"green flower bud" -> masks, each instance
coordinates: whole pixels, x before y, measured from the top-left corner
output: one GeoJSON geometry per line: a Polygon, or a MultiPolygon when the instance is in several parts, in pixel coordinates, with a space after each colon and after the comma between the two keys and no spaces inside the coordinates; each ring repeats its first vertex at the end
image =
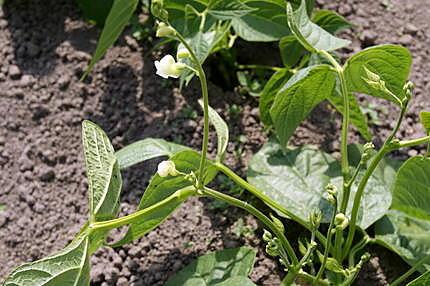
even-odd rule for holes
{"type": "Polygon", "coordinates": [[[334,196],[338,195],[337,194],[337,187],[334,185],[330,183],[325,187],[326,192],[331,195],[334,196]]]}
{"type": "Polygon", "coordinates": [[[174,36],[176,33],[175,29],[168,25],[163,22],[160,22],[157,27],[156,36],[159,37],[163,37],[174,36]]]}
{"type": "Polygon", "coordinates": [[[339,213],[335,216],[335,220],[334,222],[336,226],[341,228],[342,230],[346,228],[347,227],[349,223],[349,219],[343,213],[339,213]]]}
{"type": "Polygon", "coordinates": [[[318,229],[319,228],[322,217],[322,213],[320,209],[314,209],[313,212],[311,212],[309,220],[312,228],[314,229],[318,229]]]}

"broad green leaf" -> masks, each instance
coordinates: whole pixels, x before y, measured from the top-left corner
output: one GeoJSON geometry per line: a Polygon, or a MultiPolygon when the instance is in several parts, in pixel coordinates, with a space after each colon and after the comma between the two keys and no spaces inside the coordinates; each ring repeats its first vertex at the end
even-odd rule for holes
{"type": "Polygon", "coordinates": [[[3,285],[7,286],[82,286],[89,285],[90,275],[89,246],[89,240],[86,235],[78,238],[57,254],[37,261],[25,264],[15,269],[6,279],[3,285]]]}
{"type": "Polygon", "coordinates": [[[285,84],[277,94],[274,102],[270,110],[270,114],[278,136],[282,145],[285,146],[297,127],[309,114],[315,106],[325,99],[332,93],[335,83],[336,76],[329,66],[324,65],[310,67],[299,71],[285,84]]]}
{"type": "Polygon", "coordinates": [[[216,284],[218,286],[230,286],[234,285],[247,286],[258,286],[252,282],[248,277],[242,276],[236,276],[226,280],[223,282],[216,284]]]}
{"type": "MultiPolygon", "coordinates": [[[[329,182],[341,188],[342,180],[340,164],[330,155],[309,146],[295,149],[285,149],[275,142],[269,141],[251,160],[248,172],[248,181],[255,186],[264,194],[295,215],[306,221],[313,209],[318,208],[323,212],[323,222],[328,222],[331,215],[332,207],[325,198],[325,187],[329,182]]],[[[371,178],[365,191],[359,211],[358,224],[364,230],[385,214],[391,203],[390,182],[396,171],[389,165],[383,162],[377,169],[371,178]]],[[[353,185],[351,197],[355,194],[357,186],[353,185]]],[[[352,205],[348,205],[347,216],[350,212],[352,205]]]]}
{"type": "Polygon", "coordinates": [[[239,18],[232,19],[232,26],[236,34],[246,41],[252,41],[265,42],[276,41],[289,34],[290,32],[287,23],[287,18],[284,12],[285,6],[285,2],[282,0],[245,0],[241,2],[254,10],[239,18]]]}
{"type": "MultiPolygon", "coordinates": [[[[171,176],[163,178],[156,173],[152,178],[142,198],[138,207],[138,211],[149,207],[165,199],[180,189],[187,187],[192,186],[191,182],[187,180],[182,176],[172,177],[171,176]]],[[[187,197],[182,197],[173,200],[166,204],[164,208],[160,208],[143,217],[137,222],[130,225],[127,233],[121,240],[113,244],[114,248],[130,242],[144,235],[162,223],[187,197]]],[[[170,159],[175,163],[176,169],[184,173],[197,172],[200,161],[200,156],[197,152],[190,150],[185,150],[173,155],[170,159]]],[[[216,173],[213,167],[209,167],[205,178],[205,182],[208,183],[215,177],[216,173]]],[[[208,162],[208,166],[211,166],[211,162],[208,162]]]]}
{"type": "Polygon", "coordinates": [[[229,20],[241,17],[254,10],[245,4],[238,0],[216,0],[211,2],[208,8],[208,13],[216,18],[220,20],[229,20]]]}
{"type": "Polygon", "coordinates": [[[314,23],[321,27],[330,33],[334,34],[342,30],[344,30],[352,27],[351,23],[346,20],[345,18],[333,11],[329,10],[319,10],[314,13],[313,18],[312,18],[314,23]]]}
{"type": "Polygon", "coordinates": [[[300,60],[302,56],[306,53],[306,51],[294,35],[289,35],[280,39],[279,44],[279,48],[281,56],[284,66],[290,67],[294,67],[300,60]]]}
{"type": "Polygon", "coordinates": [[[106,19],[104,28],[98,41],[98,45],[91,61],[85,73],[86,76],[89,73],[97,62],[101,59],[106,52],[114,43],[118,38],[130,19],[136,9],[139,0],[115,0],[111,9],[106,19]]]}
{"type": "Polygon", "coordinates": [[[96,221],[110,219],[116,215],[122,182],[118,163],[114,155],[114,151],[113,147],[104,131],[95,124],[85,119],[82,124],[82,137],[84,149],[85,160],[89,191],[89,207],[91,220],[96,221]]]}
{"type": "Polygon", "coordinates": [[[401,100],[404,98],[403,87],[409,76],[412,60],[410,52],[406,48],[395,45],[381,45],[366,49],[354,55],[348,59],[345,65],[345,77],[350,91],[355,92],[362,93],[386,99],[396,103],[398,103],[394,98],[379,90],[371,87],[366,81],[367,76],[366,69],[371,72],[377,74],[389,90],[401,100]]]}
{"type": "Polygon", "coordinates": [[[428,271],[422,275],[414,280],[407,284],[407,286],[426,286],[430,285],[430,271],[428,271]]]}
{"type": "Polygon", "coordinates": [[[259,101],[260,118],[263,123],[267,126],[272,125],[272,120],[270,116],[270,109],[275,99],[277,93],[287,82],[291,78],[292,74],[288,69],[281,69],[273,74],[272,76],[266,84],[261,94],[259,101]]]}
{"type": "MultiPolygon", "coordinates": [[[[377,242],[382,245],[395,252],[399,255],[412,266],[413,265],[426,256],[430,255],[430,221],[410,216],[402,212],[394,210],[390,210],[384,217],[375,224],[375,231],[377,242]]],[[[425,272],[426,270],[430,270],[430,263],[428,263],[419,269],[420,272],[425,272]]]]}
{"type": "Polygon", "coordinates": [[[420,112],[420,120],[426,131],[430,133],[430,112],[425,111],[421,111],[423,112],[420,112]]]}
{"type": "Polygon", "coordinates": [[[391,208],[420,219],[430,220],[430,158],[419,156],[410,159],[404,163],[398,172],[393,191],[393,200],[391,208]]]}
{"type": "Polygon", "coordinates": [[[181,151],[189,150],[189,148],[181,145],[166,141],[163,139],[150,138],[146,138],[126,146],[115,153],[115,155],[118,161],[120,168],[124,169],[147,160],[163,156],[171,157],[175,154],[181,151]]]}
{"type": "MultiPolygon", "coordinates": [[[[372,137],[372,135],[369,129],[368,122],[366,115],[362,111],[357,101],[356,97],[352,93],[349,96],[349,105],[350,111],[349,109],[350,120],[352,124],[356,127],[365,140],[370,141],[372,137]]],[[[343,98],[337,90],[337,89],[330,95],[328,99],[331,104],[335,107],[337,111],[343,114],[343,110],[344,106],[343,102],[343,98]]]]}
{"type": "Polygon", "coordinates": [[[208,286],[247,285],[253,285],[246,277],[251,273],[253,266],[256,254],[255,250],[247,247],[241,247],[234,249],[227,249],[210,253],[202,256],[198,258],[166,282],[165,286],[174,286],[178,285],[189,286],[208,286]],[[233,284],[233,280],[237,284],[233,284]]]}
{"type": "Polygon", "coordinates": [[[292,6],[288,1],[287,5],[288,25],[293,33],[297,38],[302,45],[309,51],[313,52],[317,52],[321,50],[327,51],[331,51],[339,49],[346,46],[350,44],[350,41],[338,38],[332,35],[328,32],[314,23],[310,20],[307,13],[306,2],[305,0],[302,0],[302,3],[298,9],[294,12],[292,6]]]}
{"type": "MultiPolygon", "coordinates": [[[[228,145],[229,139],[229,131],[228,126],[222,118],[213,108],[209,106],[209,119],[211,123],[215,128],[217,136],[217,159],[218,161],[222,161],[228,145]]],[[[199,103],[203,109],[203,101],[199,99],[199,103]]]]}
{"type": "Polygon", "coordinates": [[[93,21],[98,24],[96,25],[103,26],[108,15],[112,7],[114,1],[112,0],[77,0],[77,2],[79,6],[82,10],[85,17],[91,21],[93,21]]]}

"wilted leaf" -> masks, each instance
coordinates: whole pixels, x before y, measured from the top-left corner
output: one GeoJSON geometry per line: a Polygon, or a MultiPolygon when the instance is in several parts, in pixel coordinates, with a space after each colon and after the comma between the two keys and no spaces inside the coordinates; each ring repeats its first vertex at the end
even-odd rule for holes
{"type": "Polygon", "coordinates": [[[178,285],[189,286],[219,286],[242,285],[250,286],[255,285],[246,278],[251,273],[255,259],[256,253],[253,249],[246,247],[240,247],[242,248],[231,249],[227,249],[210,253],[202,256],[187,266],[174,276],[168,280],[165,286],[174,286],[178,285]]]}

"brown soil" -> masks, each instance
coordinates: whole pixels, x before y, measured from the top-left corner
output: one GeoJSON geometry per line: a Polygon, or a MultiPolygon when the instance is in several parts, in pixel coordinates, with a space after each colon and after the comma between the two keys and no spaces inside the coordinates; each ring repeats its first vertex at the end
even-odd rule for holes
{"type": "MultiPolygon", "coordinates": [[[[85,82],[78,81],[95,47],[99,30],[82,21],[74,1],[42,0],[10,0],[0,12],[0,111],[2,115],[0,123],[0,204],[7,205],[0,215],[0,280],[15,267],[24,262],[39,259],[61,248],[70,241],[87,218],[87,193],[80,135],[80,124],[83,119],[89,119],[100,125],[108,134],[117,149],[137,140],[148,137],[160,137],[199,148],[201,142],[200,135],[202,128],[201,116],[194,117],[193,110],[200,112],[195,99],[199,97],[198,86],[194,84],[182,93],[169,81],[162,80],[154,75],[153,57],[127,33],[98,65],[85,82]]],[[[237,237],[236,232],[243,213],[233,209],[215,209],[211,201],[191,199],[160,227],[135,243],[114,250],[106,248],[99,251],[92,258],[92,285],[161,285],[173,274],[197,256],[211,250],[247,244],[258,248],[258,257],[252,279],[259,285],[279,285],[280,270],[274,261],[265,256],[260,239],[261,231],[254,219],[247,216],[243,219],[254,231],[254,235],[237,237]]],[[[378,43],[400,43],[411,49],[415,60],[412,78],[416,85],[416,97],[400,134],[403,138],[423,135],[417,115],[420,110],[430,110],[428,95],[430,85],[427,75],[430,71],[429,53],[427,48],[430,44],[429,5],[423,5],[423,0],[401,1],[317,1],[325,8],[338,10],[357,26],[345,35],[354,41],[347,54],[378,43]]],[[[210,84],[211,105],[217,108],[230,125],[232,140],[228,148],[227,164],[243,174],[248,160],[267,138],[259,121],[257,101],[210,84]],[[239,112],[234,112],[233,105],[240,106],[239,112]]],[[[337,137],[332,135],[339,125],[338,117],[322,105],[298,130],[293,144],[311,143],[320,145],[330,152],[338,152],[338,143],[332,143],[337,137]],[[321,114],[327,115],[328,120],[321,121],[321,114]]],[[[387,281],[397,276],[407,268],[400,258],[380,248],[370,249],[375,257],[368,263],[357,281],[357,285],[387,285],[387,281]]],[[[125,171],[121,208],[123,214],[134,211],[149,179],[156,167],[155,160],[125,171]]],[[[382,122],[372,125],[376,137],[384,138],[396,114],[394,107],[376,104],[382,122]]],[[[407,152],[412,156],[422,150],[417,149],[407,152]]],[[[370,104],[373,100],[362,98],[363,104],[370,104]]],[[[228,187],[220,179],[217,185],[228,187]]]]}

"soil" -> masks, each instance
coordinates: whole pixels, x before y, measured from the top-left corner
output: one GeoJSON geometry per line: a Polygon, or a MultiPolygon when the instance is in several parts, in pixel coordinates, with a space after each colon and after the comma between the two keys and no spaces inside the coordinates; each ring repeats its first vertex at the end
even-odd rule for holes
{"type": "MultiPolygon", "coordinates": [[[[80,135],[80,124],[83,119],[89,119],[97,123],[108,133],[116,149],[146,137],[158,137],[199,148],[201,141],[202,121],[196,100],[200,94],[195,83],[181,93],[174,82],[162,80],[155,76],[152,61],[160,54],[150,54],[149,49],[137,42],[128,31],[97,65],[89,78],[83,82],[79,80],[95,48],[99,30],[82,20],[74,1],[43,0],[16,0],[7,2],[0,12],[0,111],[2,115],[0,123],[0,203],[6,207],[0,213],[0,281],[15,267],[27,261],[37,260],[58,250],[66,245],[87,219],[87,190],[80,135]]],[[[194,258],[208,251],[247,244],[258,249],[258,257],[251,278],[259,285],[279,285],[281,268],[264,254],[264,247],[260,240],[261,230],[255,220],[234,209],[226,209],[202,199],[190,199],[160,227],[135,243],[116,249],[101,248],[92,258],[92,285],[160,285],[194,258]]],[[[412,79],[416,85],[416,95],[399,135],[406,138],[424,135],[416,114],[421,110],[430,110],[429,90],[430,56],[427,48],[430,44],[430,31],[429,26],[430,0],[413,0],[405,2],[400,0],[362,1],[356,0],[338,1],[318,0],[319,6],[336,10],[355,24],[354,29],[344,35],[353,40],[351,47],[342,51],[344,56],[369,46],[381,43],[397,43],[407,46],[414,56],[412,79]]],[[[248,159],[268,139],[259,120],[256,99],[210,84],[211,103],[230,124],[231,136],[226,163],[244,176],[248,159]]],[[[320,145],[329,152],[338,153],[339,145],[334,142],[339,124],[338,117],[322,104],[299,128],[292,142],[297,145],[306,143],[320,145]]],[[[384,285],[408,268],[400,258],[381,248],[371,248],[373,257],[360,274],[356,285],[384,285]]],[[[127,170],[123,175],[124,185],[121,201],[121,214],[131,213],[135,209],[151,175],[155,171],[157,159],[127,170]]],[[[361,97],[362,103],[376,109],[381,120],[372,122],[372,130],[380,142],[390,129],[396,113],[396,109],[373,99],[361,97]]],[[[416,148],[395,155],[401,157],[418,154],[424,150],[416,148]]],[[[217,184],[222,188],[227,188],[226,183],[220,179],[217,184]]]]}

